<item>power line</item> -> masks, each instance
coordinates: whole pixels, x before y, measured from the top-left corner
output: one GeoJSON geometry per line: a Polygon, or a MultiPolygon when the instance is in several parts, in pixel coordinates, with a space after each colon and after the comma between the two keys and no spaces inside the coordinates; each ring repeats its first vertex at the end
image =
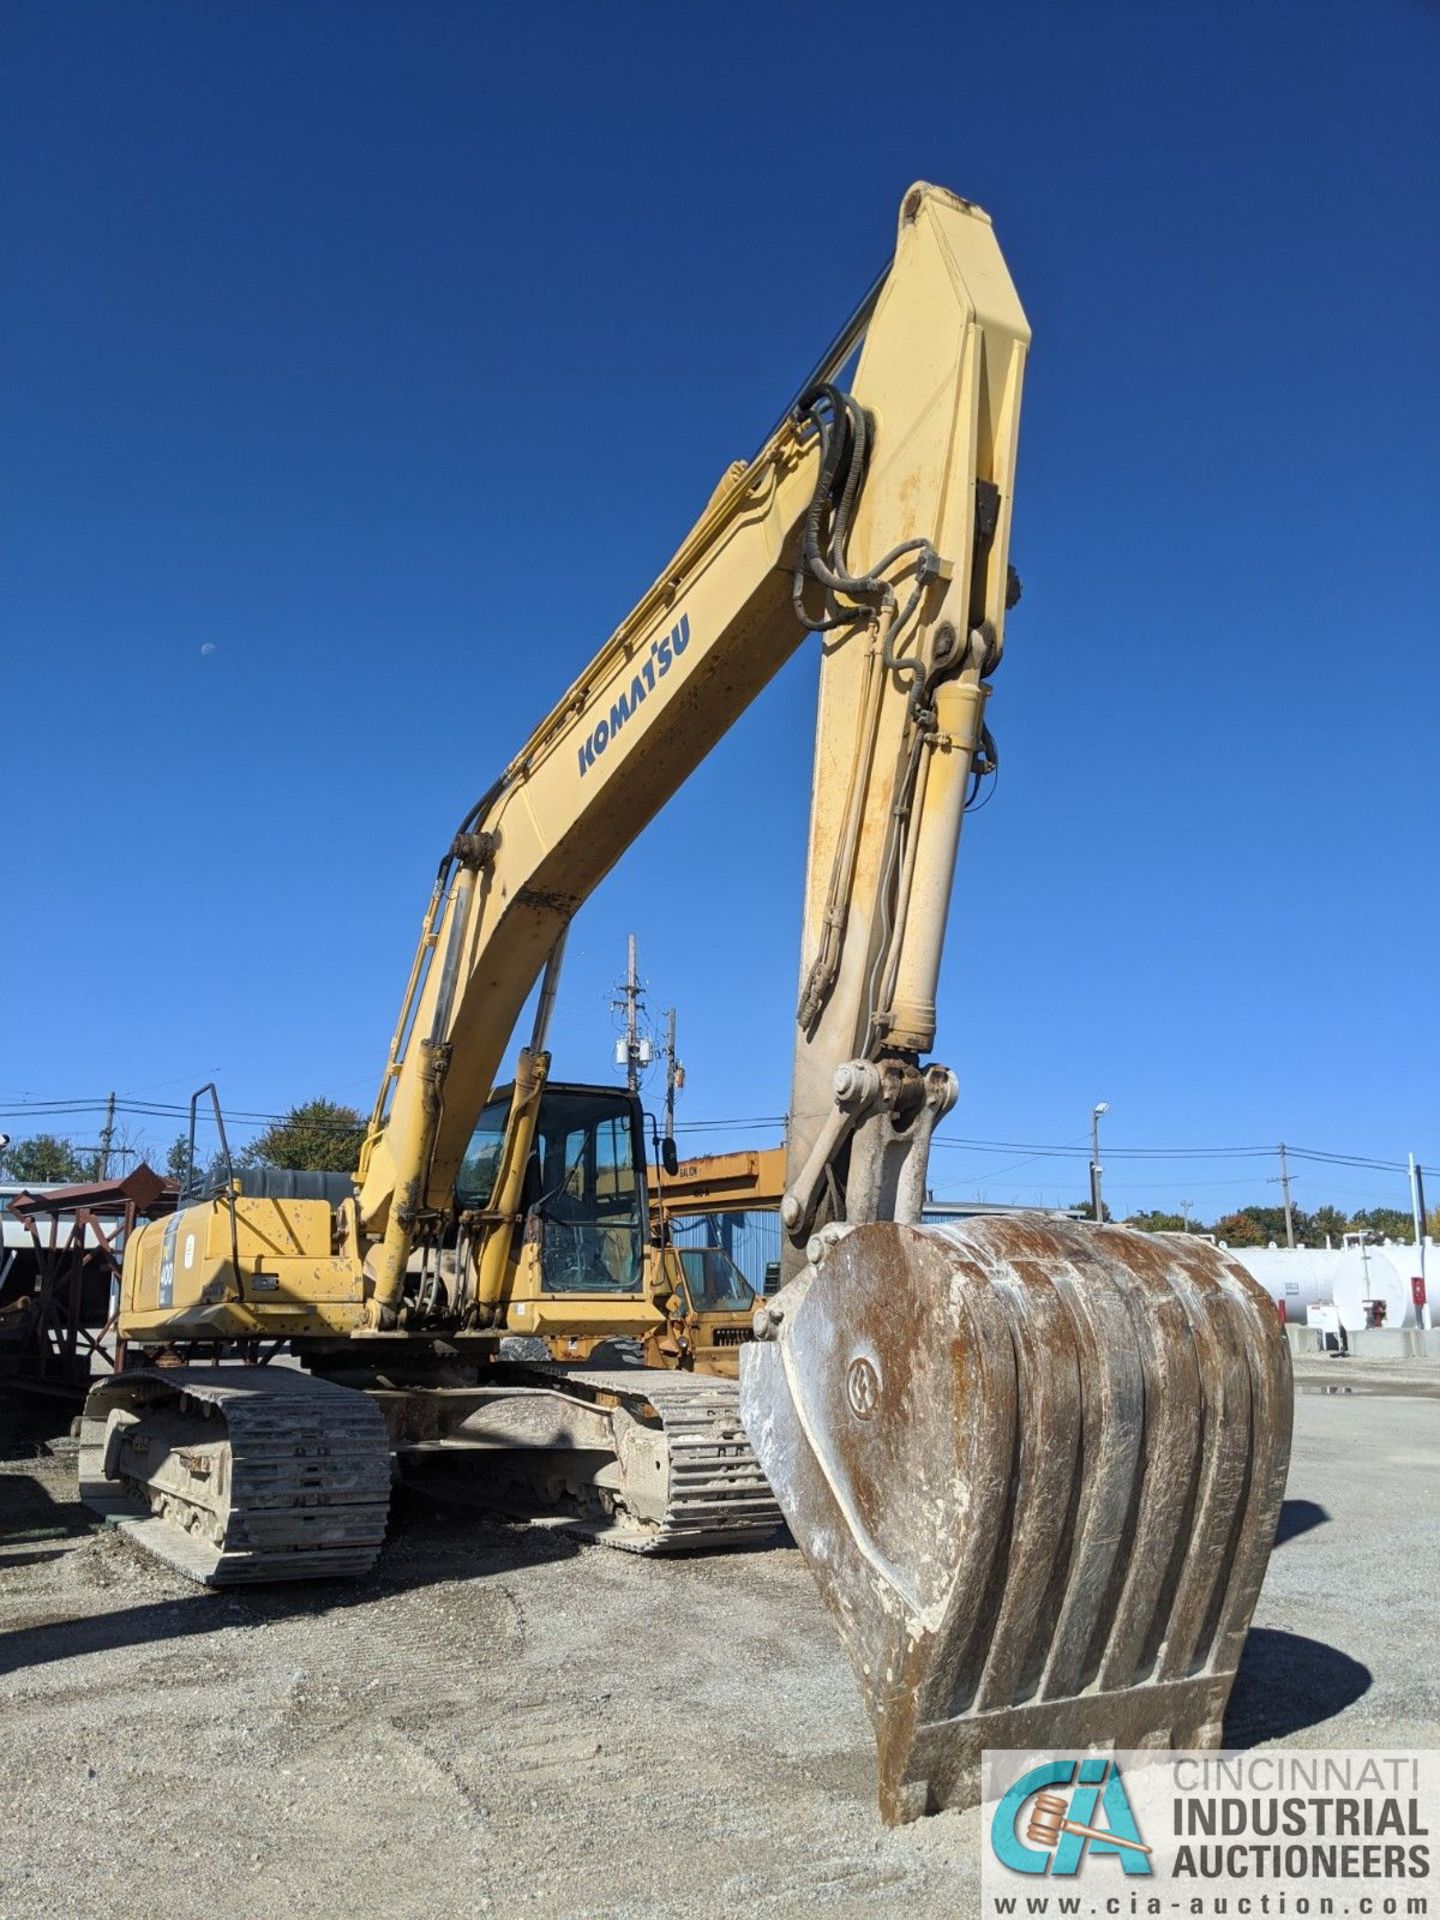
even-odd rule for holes
{"type": "MultiPolygon", "coordinates": [[[[1106,1145],[1106,1157],[1151,1158],[1160,1157],[1215,1158],[1271,1157],[1275,1150],[1273,1146],[1216,1147],[1115,1147],[1106,1145]]],[[[1061,1144],[1007,1141],[985,1141],[939,1136],[934,1145],[976,1151],[1019,1151],[1037,1156],[1084,1157],[1090,1149],[1082,1143],[1061,1144]]]]}
{"type": "Polygon", "coordinates": [[[1323,1164],[1333,1163],[1384,1171],[1408,1171],[1408,1161],[1403,1162],[1333,1154],[1325,1151],[1293,1147],[1287,1147],[1287,1151],[1291,1156],[1323,1164]]]}
{"type": "MultiPolygon", "coordinates": [[[[1274,1159],[1277,1149],[1273,1146],[1225,1148],[1217,1147],[1106,1147],[1106,1159],[1154,1160],[1159,1159],[1274,1159]]],[[[1036,1157],[1084,1159],[1088,1150],[1078,1145],[1066,1146],[1006,1141],[983,1142],[938,1136],[934,1142],[936,1146],[973,1152],[1021,1151],[1036,1157]]],[[[1294,1147],[1287,1144],[1285,1152],[1291,1158],[1378,1171],[1408,1173],[1408,1162],[1294,1147]]]]}
{"type": "MultiPolygon", "coordinates": [[[[127,1097],[100,1096],[71,1099],[22,1099],[0,1106],[0,1118],[16,1120],[106,1114],[112,1112],[147,1119],[188,1120],[189,1104],[144,1100],[127,1097]]],[[[1222,1146],[1106,1146],[1107,1159],[1129,1161],[1274,1159],[1277,1149],[1270,1145],[1222,1146]]],[[[1044,1143],[978,1139],[940,1135],[933,1144],[948,1151],[978,1154],[1022,1153],[1029,1160],[1048,1158],[1083,1162],[1088,1150],[1083,1143],[1044,1143]]],[[[1409,1162],[1286,1144],[1288,1158],[1319,1165],[1408,1175],[1409,1162]]],[[[784,1128],[785,1114],[683,1120],[676,1125],[676,1134],[784,1128]]],[[[289,1112],[237,1108],[226,1110],[226,1120],[242,1128],[265,1127],[288,1120],[289,1112]]],[[[316,1130],[353,1134],[356,1122],[312,1122],[316,1130]]],[[[982,1178],[999,1178],[1007,1169],[985,1169],[982,1178]]],[[[1424,1171],[1436,1172],[1435,1163],[1426,1163],[1424,1171]]]]}

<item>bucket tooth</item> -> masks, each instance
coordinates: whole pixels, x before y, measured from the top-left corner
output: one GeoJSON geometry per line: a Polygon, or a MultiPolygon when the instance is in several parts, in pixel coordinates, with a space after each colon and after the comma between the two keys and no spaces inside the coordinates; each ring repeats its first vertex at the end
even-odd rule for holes
{"type": "Polygon", "coordinates": [[[982,1217],[930,1228],[878,1223],[854,1228],[772,1302],[774,1335],[742,1350],[741,1415],[769,1482],[837,1623],[876,1733],[881,1813],[891,1823],[978,1801],[981,1748],[1214,1746],[1272,1544],[1288,1465],[1292,1397],[1288,1349],[1272,1302],[1238,1264],[1208,1242],[1025,1215],[982,1217]]]}

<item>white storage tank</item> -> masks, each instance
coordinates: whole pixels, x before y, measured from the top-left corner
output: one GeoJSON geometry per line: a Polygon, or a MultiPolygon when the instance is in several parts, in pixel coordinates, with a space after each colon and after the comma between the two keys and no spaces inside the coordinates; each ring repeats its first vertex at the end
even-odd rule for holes
{"type": "MultiPolygon", "coordinates": [[[[1312,1305],[1334,1305],[1346,1331],[1358,1331],[1377,1323],[1375,1307],[1384,1308],[1378,1324],[1391,1328],[1416,1327],[1421,1323],[1413,1297],[1412,1279],[1419,1271],[1415,1248],[1412,1244],[1385,1241],[1371,1244],[1352,1243],[1329,1249],[1271,1247],[1228,1249],[1284,1308],[1287,1323],[1305,1323],[1312,1305]]],[[[1433,1241],[1426,1240],[1427,1285],[1434,1286],[1440,1276],[1440,1252],[1433,1241]]]]}
{"type": "Polygon", "coordinates": [[[1306,1324],[1310,1306],[1332,1304],[1335,1299],[1335,1276],[1342,1257],[1341,1250],[1279,1247],[1273,1244],[1263,1248],[1233,1248],[1227,1249],[1266,1289],[1277,1304],[1283,1306],[1287,1324],[1306,1324]]]}

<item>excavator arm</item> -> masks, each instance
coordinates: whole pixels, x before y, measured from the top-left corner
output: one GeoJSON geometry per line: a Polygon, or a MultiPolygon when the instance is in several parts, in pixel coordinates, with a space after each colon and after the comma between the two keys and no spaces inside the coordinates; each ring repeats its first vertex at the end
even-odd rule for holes
{"type": "Polygon", "coordinates": [[[524,1002],[575,912],[629,844],[813,630],[821,635],[820,693],[794,1065],[786,1223],[793,1271],[817,1216],[841,1210],[848,1219],[917,1215],[928,1129],[954,1096],[951,1076],[914,1064],[934,1044],[935,990],[963,807],[982,742],[987,679],[1000,658],[1009,585],[1007,555],[1020,391],[1028,328],[985,213],[931,186],[906,194],[892,266],[753,461],[730,471],[669,566],[462,824],[441,864],[362,1162],[360,1222],[374,1244],[368,1265],[375,1324],[394,1319],[416,1230],[448,1208],[458,1167],[524,1002]],[[833,384],[859,341],[859,362],[848,394],[833,384]],[[857,1128],[871,1141],[863,1168],[848,1168],[857,1128]]]}
{"type": "Polygon", "coordinates": [[[975,1799],[982,1746],[1214,1745],[1273,1538],[1289,1451],[1289,1354],[1269,1302],[1239,1266],[1210,1245],[1034,1216],[921,1224],[929,1138],[957,1092],[953,1073],[933,1061],[936,989],[963,810],[991,751],[983,713],[1015,588],[1007,558],[1026,323],[985,214],[930,186],[905,195],[892,266],[753,461],[730,471],[670,565],[463,823],[440,867],[362,1162],[358,1228],[366,1244],[366,1314],[381,1329],[401,1314],[413,1242],[439,1232],[474,1125],[528,993],[549,963],[534,1045],[522,1053],[496,1190],[481,1226],[479,1311],[498,1300],[546,1066],[543,1024],[569,919],[627,846],[810,633],[819,633],[820,685],[784,1200],[782,1280],[741,1354],[740,1413],[754,1453],[836,1620],[876,1730],[882,1811],[892,1820],[975,1799]]]}

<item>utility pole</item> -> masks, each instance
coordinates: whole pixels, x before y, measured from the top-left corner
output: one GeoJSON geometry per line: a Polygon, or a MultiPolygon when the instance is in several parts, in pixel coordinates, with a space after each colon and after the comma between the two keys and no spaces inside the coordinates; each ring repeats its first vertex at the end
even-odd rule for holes
{"type": "Polygon", "coordinates": [[[664,1122],[664,1139],[673,1140],[675,1127],[675,1097],[677,1092],[683,1089],[685,1079],[683,1064],[678,1061],[676,1050],[676,1010],[672,1008],[667,1011],[665,1051],[666,1065],[666,1088],[664,1122]]]}
{"type": "Polygon", "coordinates": [[[98,1166],[97,1179],[102,1182],[109,1178],[109,1166],[114,1127],[116,1100],[116,1094],[113,1090],[108,1094],[104,1123],[101,1130],[98,1151],[98,1166]]]}
{"type": "Polygon", "coordinates": [[[1100,1160],[1099,1133],[1099,1120],[1101,1115],[1108,1111],[1108,1102],[1103,1101],[1093,1106],[1091,1118],[1092,1154],[1090,1166],[1091,1195],[1093,1216],[1096,1224],[1102,1224],[1104,1219],[1102,1192],[1102,1180],[1103,1170],[1100,1160]]]}
{"type": "Polygon", "coordinates": [[[1427,1307],[1425,1226],[1426,1218],[1422,1171],[1413,1153],[1409,1153],[1408,1159],[1415,1238],[1415,1273],[1412,1277],[1417,1326],[1423,1330],[1431,1317],[1427,1307]]]}
{"type": "Polygon", "coordinates": [[[615,1065],[625,1067],[627,1087],[631,1093],[638,1093],[640,1068],[650,1065],[651,1047],[649,1038],[640,1032],[639,1017],[643,1007],[643,993],[638,980],[636,936],[632,932],[627,939],[627,967],[626,980],[620,996],[612,1002],[612,1007],[625,1015],[624,1035],[616,1042],[615,1065]]]}
{"type": "Polygon", "coordinates": [[[1295,1241],[1291,1187],[1286,1148],[1283,1142],[1277,1145],[1281,1170],[1279,1179],[1282,1186],[1285,1218],[1287,1247],[1294,1249],[1295,1241]]]}

